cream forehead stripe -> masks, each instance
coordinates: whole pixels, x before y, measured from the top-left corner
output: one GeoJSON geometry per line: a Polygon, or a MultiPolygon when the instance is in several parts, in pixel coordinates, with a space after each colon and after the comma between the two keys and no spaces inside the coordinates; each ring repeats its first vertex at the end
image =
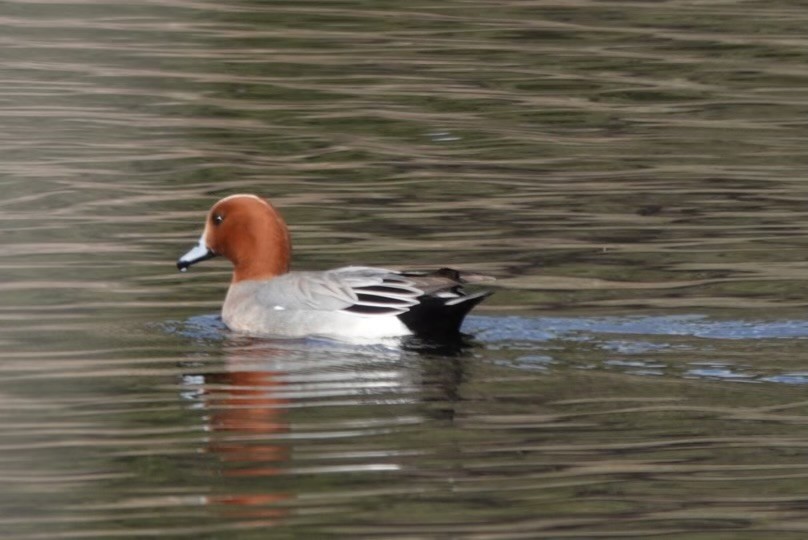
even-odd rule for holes
{"type": "Polygon", "coordinates": [[[217,204],[217,206],[221,204],[229,201],[236,198],[249,198],[257,201],[267,206],[269,206],[268,202],[260,197],[252,194],[235,194],[224,198],[220,200],[217,204]]]}

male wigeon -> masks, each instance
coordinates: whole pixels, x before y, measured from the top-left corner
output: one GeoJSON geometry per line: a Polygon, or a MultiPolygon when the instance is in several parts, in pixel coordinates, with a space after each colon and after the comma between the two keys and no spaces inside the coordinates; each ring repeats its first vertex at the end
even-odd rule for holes
{"type": "Polygon", "coordinates": [[[464,273],[448,268],[426,271],[399,271],[372,267],[350,266],[324,271],[290,271],[291,241],[286,223],[274,207],[264,199],[254,195],[238,194],[221,199],[210,210],[200,242],[178,260],[177,267],[183,271],[195,263],[221,254],[234,264],[233,278],[222,309],[222,320],[231,330],[253,334],[287,337],[322,336],[353,340],[367,340],[412,335],[428,338],[441,338],[457,335],[464,318],[471,309],[492,292],[484,291],[468,294],[462,289],[461,284],[494,279],[480,274],[464,273]]]}

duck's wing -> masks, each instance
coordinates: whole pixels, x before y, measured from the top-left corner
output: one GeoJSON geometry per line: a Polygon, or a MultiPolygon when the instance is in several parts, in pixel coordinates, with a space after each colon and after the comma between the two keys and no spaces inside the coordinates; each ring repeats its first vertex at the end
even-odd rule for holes
{"type": "Polygon", "coordinates": [[[399,275],[407,279],[416,287],[423,291],[423,295],[445,298],[449,301],[453,298],[465,298],[467,295],[461,285],[490,281],[494,281],[495,278],[486,275],[462,271],[446,267],[435,270],[412,270],[399,272],[399,275]]]}
{"type": "Polygon", "coordinates": [[[292,272],[271,280],[259,290],[258,299],[262,304],[278,309],[298,309],[332,311],[344,311],[362,315],[402,315],[425,303],[434,307],[459,305],[468,300],[475,300],[468,309],[490,293],[468,295],[462,288],[462,284],[494,279],[477,274],[470,274],[447,268],[428,271],[396,271],[382,268],[350,266],[323,272],[292,272]]]}
{"type": "Polygon", "coordinates": [[[277,309],[291,309],[333,311],[344,311],[365,315],[401,315],[419,302],[418,298],[425,292],[416,286],[413,281],[394,271],[381,268],[363,267],[344,267],[324,272],[292,272],[269,281],[258,292],[258,302],[277,309]]]}

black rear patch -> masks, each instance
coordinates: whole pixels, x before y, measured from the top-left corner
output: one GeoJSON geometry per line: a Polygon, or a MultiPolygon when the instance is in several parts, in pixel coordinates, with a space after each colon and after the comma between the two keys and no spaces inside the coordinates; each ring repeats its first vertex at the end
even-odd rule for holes
{"type": "Polygon", "coordinates": [[[433,339],[441,339],[458,334],[464,318],[473,307],[490,295],[492,291],[484,291],[465,297],[461,300],[453,299],[454,303],[448,304],[446,299],[426,295],[419,298],[420,303],[412,307],[397,317],[417,336],[433,339]]]}

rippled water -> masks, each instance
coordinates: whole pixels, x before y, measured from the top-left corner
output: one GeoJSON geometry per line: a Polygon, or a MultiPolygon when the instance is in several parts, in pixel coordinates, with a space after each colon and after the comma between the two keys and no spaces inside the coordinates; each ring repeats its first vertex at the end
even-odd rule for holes
{"type": "Polygon", "coordinates": [[[805,142],[808,138],[808,13],[799,2],[631,1],[260,2],[59,0],[10,0],[0,6],[0,481],[0,528],[3,538],[621,538],[805,538],[808,461],[808,296],[805,287],[808,223],[805,142]],[[466,349],[417,351],[317,341],[254,340],[229,334],[216,317],[230,274],[226,263],[213,261],[188,274],[176,274],[173,261],[198,238],[204,212],[218,196],[251,191],[273,198],[293,228],[298,269],[347,264],[411,265],[448,264],[498,275],[497,292],[468,319],[465,329],[475,336],[466,349]]]}

